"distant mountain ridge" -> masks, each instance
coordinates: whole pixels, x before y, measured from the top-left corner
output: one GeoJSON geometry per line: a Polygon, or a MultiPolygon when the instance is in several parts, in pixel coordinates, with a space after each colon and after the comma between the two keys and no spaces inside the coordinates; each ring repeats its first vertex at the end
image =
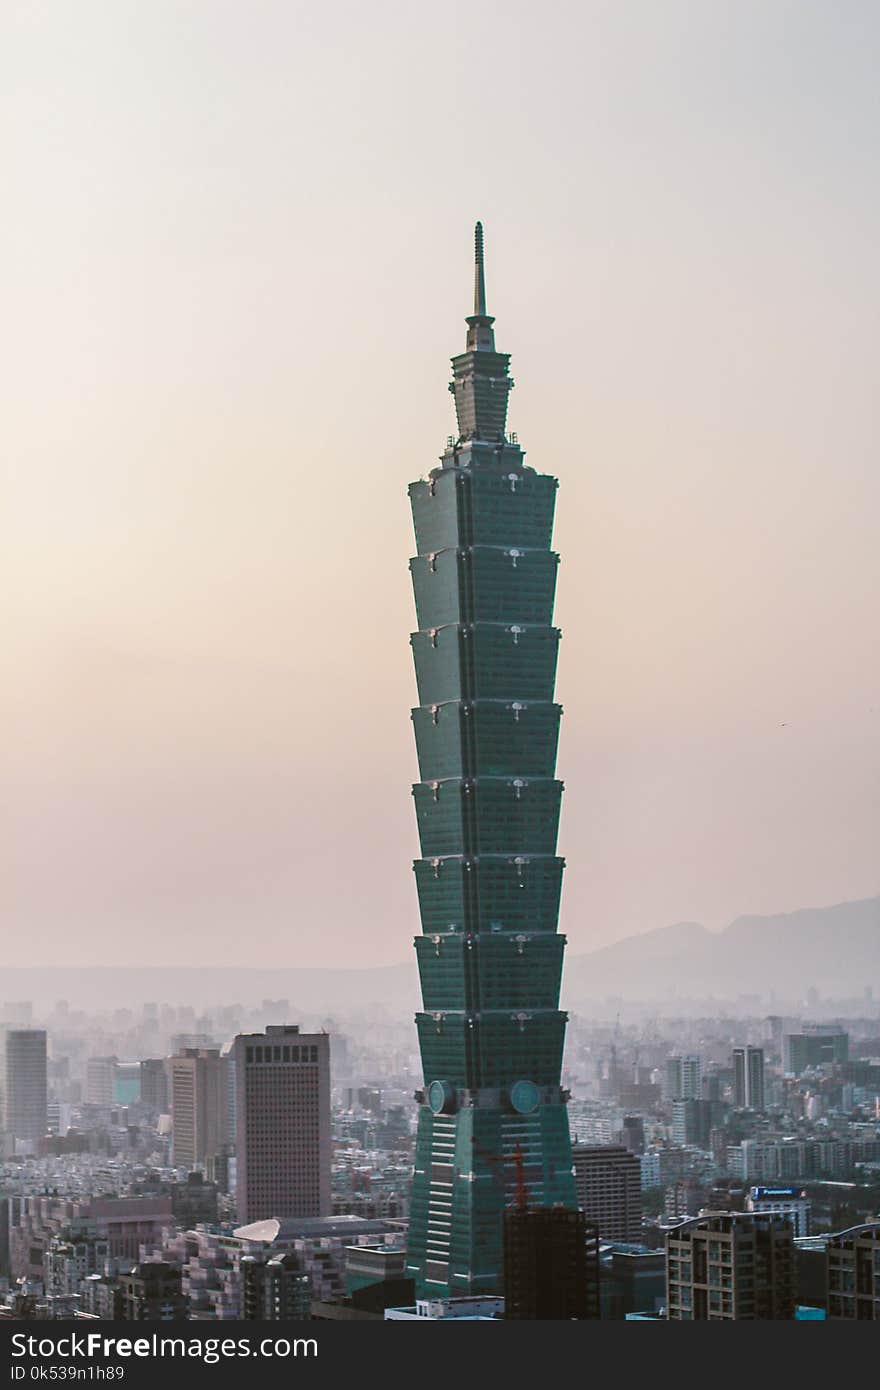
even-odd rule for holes
{"type": "MultiPolygon", "coordinates": [[[[880,896],[873,898],[767,916],[740,916],[721,932],[712,932],[695,922],[683,922],[658,928],[583,954],[568,953],[563,980],[562,1006],[573,1009],[611,996],[635,1002],[679,998],[709,998],[732,1001],[744,994],[802,997],[812,985],[825,997],[856,997],[869,985],[880,997],[880,896]]],[[[417,972],[411,963],[372,968],[274,968],[60,967],[0,968],[0,1000],[32,999],[45,1005],[66,998],[74,1008],[103,1009],[151,1001],[203,1005],[227,1002],[255,1003],[263,999],[288,998],[293,1013],[349,1011],[361,1005],[407,1014],[419,1008],[417,972]]]]}
{"type": "Polygon", "coordinates": [[[585,955],[572,955],[566,963],[565,986],[569,1000],[615,996],[647,1000],[672,995],[733,999],[739,994],[801,994],[815,986],[824,997],[861,994],[865,987],[880,985],[880,897],[768,916],[741,916],[717,934],[696,923],[684,922],[625,939],[585,955]]]}

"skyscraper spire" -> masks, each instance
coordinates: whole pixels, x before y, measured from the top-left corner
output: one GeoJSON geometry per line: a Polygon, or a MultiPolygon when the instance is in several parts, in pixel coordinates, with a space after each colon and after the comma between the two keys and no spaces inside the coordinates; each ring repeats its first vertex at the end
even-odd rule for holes
{"type": "Polygon", "coordinates": [[[468,326],[466,345],[466,351],[495,352],[494,329],[493,331],[494,318],[486,313],[486,300],[483,226],[479,220],[475,226],[474,306],[474,313],[466,319],[468,326]]]}
{"type": "Polygon", "coordinates": [[[485,286],[483,229],[481,221],[477,221],[475,228],[475,278],[474,301],[474,317],[486,317],[486,297],[485,286]]]}
{"type": "Polygon", "coordinates": [[[465,320],[468,326],[465,352],[453,358],[454,379],[449,388],[455,395],[460,441],[478,440],[494,444],[504,441],[508,394],[513,385],[508,373],[509,355],[496,352],[494,333],[494,317],[486,313],[486,301],[483,226],[479,220],[475,226],[474,313],[465,320]]]}

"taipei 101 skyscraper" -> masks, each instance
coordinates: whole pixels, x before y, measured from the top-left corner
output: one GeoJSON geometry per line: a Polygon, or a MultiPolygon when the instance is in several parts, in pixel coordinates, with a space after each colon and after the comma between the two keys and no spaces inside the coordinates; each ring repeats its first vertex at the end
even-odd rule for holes
{"type": "Polygon", "coordinates": [[[422,928],[416,943],[423,1003],[417,1022],[423,1070],[406,1268],[421,1298],[501,1292],[503,1210],[509,1203],[576,1206],[565,1093],[560,1084],[566,1016],[558,1007],[565,938],[557,933],[563,862],[556,852],[562,785],[554,776],[561,707],[553,701],[559,632],[552,624],[558,557],[550,548],[557,480],[527,467],[516,437],[506,433],[510,357],[497,351],[486,304],[482,226],[476,224],[475,299],[464,352],[451,360],[458,433],[428,478],[409,487],[418,555],[410,562],[419,630],[412,635],[419,704],[412,712],[421,780],[413,788],[421,852],[415,867],[422,928]]]}

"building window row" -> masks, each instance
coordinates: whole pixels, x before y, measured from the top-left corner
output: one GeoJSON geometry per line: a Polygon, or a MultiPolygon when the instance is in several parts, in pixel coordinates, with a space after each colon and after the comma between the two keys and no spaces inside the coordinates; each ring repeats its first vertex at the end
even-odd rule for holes
{"type": "Polygon", "coordinates": [[[282,1063],[318,1063],[318,1046],[314,1045],[266,1044],[268,1045],[248,1045],[246,1049],[246,1061],[251,1064],[282,1063]]]}

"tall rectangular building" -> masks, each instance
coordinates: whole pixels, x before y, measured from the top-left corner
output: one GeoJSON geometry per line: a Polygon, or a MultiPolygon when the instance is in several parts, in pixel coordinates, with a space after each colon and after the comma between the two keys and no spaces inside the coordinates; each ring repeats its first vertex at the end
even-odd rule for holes
{"type": "Polygon", "coordinates": [[[880,1221],[861,1225],[828,1237],[826,1246],[827,1272],[827,1300],[828,1318],[835,1320],[847,1320],[880,1321],[880,1221]]]}
{"type": "Polygon", "coordinates": [[[710,1136],[714,1112],[716,1108],[712,1101],[701,1099],[677,1099],[672,1102],[672,1140],[678,1145],[708,1150],[710,1146],[710,1136]]]}
{"type": "Polygon", "coordinates": [[[0,1031],[0,1059],[3,1063],[0,1078],[0,1096],[2,1100],[2,1128],[17,1146],[25,1150],[32,1150],[46,1134],[48,1125],[47,1094],[47,1036],[45,1030],[35,1029],[6,1028],[0,1031]]]}
{"type": "Polygon", "coordinates": [[[116,1056],[89,1057],[86,1066],[86,1102],[91,1105],[107,1108],[113,1105],[114,1098],[115,1082],[118,1060],[116,1056]]]}
{"type": "Polygon", "coordinates": [[[783,1044],[783,1067],[787,1074],[798,1076],[807,1070],[818,1066],[845,1063],[849,1056],[849,1035],[837,1025],[806,1025],[801,1031],[784,1034],[783,1044]]]}
{"type": "Polygon", "coordinates": [[[506,1209],[504,1215],[504,1282],[505,1318],[520,1320],[582,1320],[599,1318],[599,1232],[594,1223],[588,1223],[582,1211],[563,1207],[533,1208],[514,1204],[506,1209]]]}
{"type": "Polygon", "coordinates": [[[747,1046],[733,1049],[734,1090],[734,1106],[738,1109],[749,1109],[759,1113],[765,1111],[765,1071],[764,1052],[762,1048],[747,1046]]]}
{"type": "Polygon", "coordinates": [[[227,1118],[227,1076],[226,1061],[217,1049],[186,1048],[170,1059],[168,1065],[172,1126],[172,1162],[175,1167],[190,1169],[207,1168],[222,1150],[226,1140],[227,1118]]]}
{"type": "Polygon", "coordinates": [[[415,940],[424,1008],[416,1017],[423,1072],[410,1217],[407,1271],[421,1300],[499,1293],[503,1282],[503,1213],[517,1180],[514,1156],[519,1151],[530,1206],[576,1205],[561,1062],[567,1015],[558,1008],[565,938],[557,932],[563,861],[556,851],[562,784],[554,775],[561,708],[553,699],[560,630],[552,625],[558,556],[550,547],[557,481],[526,466],[517,438],[506,431],[510,357],[496,350],[492,318],[486,311],[482,226],[477,223],[474,312],[469,318],[465,351],[452,360],[458,430],[428,477],[409,486],[417,553],[410,563],[418,628],[411,636],[419,703],[412,713],[420,777],[413,790],[421,852],[414,866],[423,934],[415,940]]]}
{"type": "Polygon", "coordinates": [[[795,1295],[794,1230],[789,1217],[776,1213],[709,1212],[670,1231],[667,1236],[667,1315],[670,1320],[791,1320],[794,1315],[795,1295]]]}
{"type": "Polygon", "coordinates": [[[234,1045],[236,1120],[236,1196],[239,1222],[245,1224],[264,1219],[329,1216],[331,1209],[331,1163],[329,1034],[301,1034],[297,1025],[270,1025],[264,1033],[237,1035],[234,1045]]]}
{"type": "Polygon", "coordinates": [[[664,1093],[664,1100],[671,1101],[682,1099],[701,1099],[703,1094],[702,1081],[702,1059],[695,1055],[677,1055],[667,1059],[664,1093]]]}
{"type": "Polygon", "coordinates": [[[159,1113],[164,1114],[169,1112],[168,1064],[165,1058],[153,1058],[140,1061],[140,1098],[143,1103],[159,1113]]]}
{"type": "Polygon", "coordinates": [[[641,1160],[623,1146],[607,1145],[576,1145],[571,1149],[578,1205],[588,1220],[595,1222],[603,1240],[622,1242],[639,1242],[642,1238],[642,1210],[641,1160]]]}

